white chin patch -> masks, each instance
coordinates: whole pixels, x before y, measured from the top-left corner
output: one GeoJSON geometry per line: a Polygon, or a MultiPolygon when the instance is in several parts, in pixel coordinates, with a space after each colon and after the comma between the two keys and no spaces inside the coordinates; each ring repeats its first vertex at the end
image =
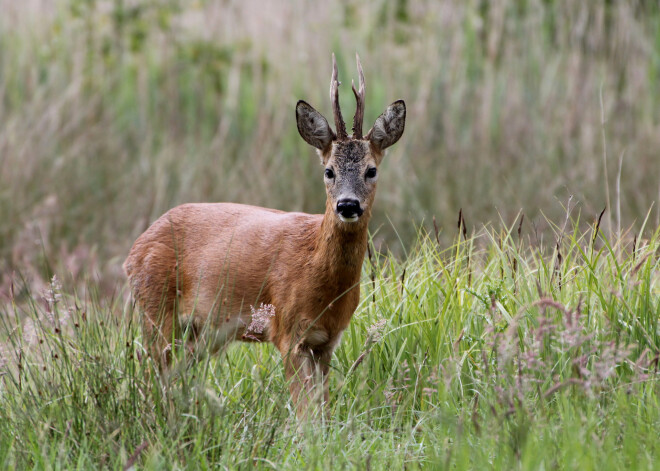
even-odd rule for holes
{"type": "Polygon", "coordinates": [[[338,214],[338,216],[342,222],[349,223],[357,222],[359,218],[357,215],[354,216],[350,218],[347,218],[343,216],[340,214],[338,214]]]}

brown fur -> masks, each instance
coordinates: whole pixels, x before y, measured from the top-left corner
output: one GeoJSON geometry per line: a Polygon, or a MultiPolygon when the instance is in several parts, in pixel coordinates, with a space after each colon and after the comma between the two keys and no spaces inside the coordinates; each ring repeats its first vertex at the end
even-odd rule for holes
{"type": "Polygon", "coordinates": [[[309,400],[328,400],[327,378],[330,359],[359,302],[361,268],[367,245],[367,231],[377,180],[364,175],[368,168],[380,164],[384,147],[381,143],[385,135],[389,146],[403,133],[406,106],[397,101],[389,109],[396,105],[395,121],[380,124],[379,141],[368,138],[339,141],[323,117],[306,103],[297,107],[298,126],[302,137],[319,149],[322,163],[337,172],[336,177],[326,179],[326,210],[324,215],[310,215],[229,203],[181,205],[167,212],[136,240],[124,265],[142,320],[144,336],[151,356],[164,366],[173,342],[181,338],[184,329],[189,329],[189,349],[198,348],[206,342],[206,348],[216,350],[230,340],[270,341],[278,348],[283,357],[293,400],[302,414],[309,400]],[[264,332],[248,332],[252,314],[262,304],[274,306],[275,313],[264,332]],[[338,216],[338,198],[348,195],[358,201],[364,212],[352,223],[338,216]],[[387,135],[393,122],[395,134],[387,135]],[[364,144],[349,145],[358,141],[364,144]]]}
{"type": "MultiPolygon", "coordinates": [[[[287,377],[293,377],[295,366],[310,360],[317,364],[322,359],[321,370],[327,375],[327,364],[339,337],[348,324],[359,300],[359,285],[361,266],[367,243],[367,220],[360,221],[361,229],[341,230],[332,210],[331,217],[284,212],[228,203],[183,205],[170,210],[137,239],[124,265],[137,303],[144,316],[143,324],[153,357],[160,360],[168,344],[181,333],[177,312],[194,312],[195,326],[217,328],[230,317],[243,316],[247,322],[228,335],[229,339],[241,339],[251,313],[250,307],[263,303],[275,305],[276,313],[267,332],[267,339],[275,344],[287,361],[287,377]],[[327,340],[318,344],[319,337],[327,340]]],[[[298,397],[300,385],[294,381],[292,388],[294,399],[298,397]]]]}

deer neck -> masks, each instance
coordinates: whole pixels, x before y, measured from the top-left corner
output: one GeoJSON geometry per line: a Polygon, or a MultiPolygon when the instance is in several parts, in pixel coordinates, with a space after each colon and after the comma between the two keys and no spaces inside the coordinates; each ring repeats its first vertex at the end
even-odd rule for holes
{"type": "Polygon", "coordinates": [[[332,205],[328,201],[326,209],[317,238],[315,258],[319,262],[318,267],[329,275],[333,274],[340,275],[342,279],[350,283],[355,283],[359,278],[364,257],[367,248],[368,230],[368,223],[371,215],[370,209],[366,209],[360,220],[354,223],[344,223],[337,218],[332,205]]]}

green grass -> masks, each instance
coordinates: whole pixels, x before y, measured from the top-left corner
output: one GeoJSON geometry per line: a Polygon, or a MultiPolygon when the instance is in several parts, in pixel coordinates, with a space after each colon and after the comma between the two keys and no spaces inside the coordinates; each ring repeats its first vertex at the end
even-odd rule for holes
{"type": "MultiPolygon", "coordinates": [[[[660,10],[656,2],[576,2],[560,0],[493,1],[407,0],[316,5],[305,0],[265,6],[258,0],[229,5],[210,1],[57,0],[45,6],[36,0],[0,0],[0,105],[0,286],[6,290],[8,273],[33,267],[31,276],[46,281],[40,247],[43,243],[53,265],[63,264],[68,272],[98,272],[108,290],[122,277],[118,262],[149,223],[176,204],[195,201],[232,201],[293,211],[322,212],[324,207],[322,169],[312,149],[298,135],[293,114],[296,101],[303,98],[329,117],[328,85],[333,51],[338,57],[340,79],[347,85],[356,77],[354,54],[359,51],[366,75],[365,131],[392,100],[405,99],[408,109],[406,133],[383,161],[372,228],[379,228],[376,246],[402,253],[394,226],[408,248],[416,238],[415,224],[436,219],[441,227],[450,227],[461,207],[470,229],[497,219],[498,212],[509,225],[521,209],[539,234],[552,235],[544,217],[557,222],[564,214],[561,203],[573,194],[587,215],[595,216],[607,205],[602,227],[609,232],[632,226],[638,231],[649,210],[654,227],[660,222],[658,201],[660,96],[657,85],[660,72],[660,10]]],[[[344,116],[352,117],[355,104],[349,85],[340,87],[344,116]]]]}
{"type": "MultiPolygon", "coordinates": [[[[4,469],[138,468],[415,469],[654,469],[660,461],[658,387],[660,289],[659,234],[660,10],[655,2],[585,2],[550,0],[343,2],[216,2],[93,0],[0,0],[0,466],[4,469]],[[121,264],[135,238],[157,217],[176,204],[194,201],[231,201],[305,212],[323,211],[322,168],[312,150],[298,137],[293,112],[297,99],[306,99],[329,117],[328,86],[331,52],[336,52],[342,82],[355,76],[354,51],[360,52],[367,82],[365,129],[394,99],[406,99],[408,111],[405,135],[383,161],[373,219],[372,255],[364,264],[362,302],[334,358],[329,423],[298,424],[291,409],[279,357],[269,345],[234,345],[219,357],[205,359],[161,383],[142,347],[136,313],[131,312],[121,264]],[[455,240],[454,222],[461,207],[466,236],[455,240]]],[[[351,117],[354,105],[349,86],[341,90],[343,114],[351,117]]]]}
{"type": "Polygon", "coordinates": [[[328,422],[299,423],[291,406],[278,353],[270,345],[234,344],[224,353],[187,367],[180,363],[162,385],[142,346],[136,317],[121,294],[113,298],[62,292],[56,279],[44,293],[30,293],[0,307],[3,366],[0,387],[0,459],[3,469],[85,469],[103,467],[118,470],[133,462],[140,469],[490,469],[654,469],[660,459],[660,418],[658,360],[660,349],[660,238],[625,240],[604,239],[595,228],[585,234],[567,228],[554,252],[542,252],[513,229],[487,230],[444,249],[423,233],[405,260],[374,252],[364,265],[362,300],[333,360],[328,422]]]}

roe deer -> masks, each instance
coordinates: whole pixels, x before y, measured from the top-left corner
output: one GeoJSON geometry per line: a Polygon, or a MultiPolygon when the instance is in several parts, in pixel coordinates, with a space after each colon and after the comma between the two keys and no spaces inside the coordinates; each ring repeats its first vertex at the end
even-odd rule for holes
{"type": "Polygon", "coordinates": [[[306,142],[316,148],[324,168],[324,179],[327,199],[325,213],[321,215],[288,212],[232,203],[185,204],[170,210],[151,225],[135,242],[124,264],[141,318],[144,338],[151,356],[163,367],[172,343],[187,335],[192,343],[209,342],[208,348],[215,351],[230,340],[271,341],[281,352],[291,393],[298,415],[303,415],[310,402],[328,401],[328,376],[330,359],[359,302],[361,269],[367,245],[369,220],[376,190],[377,172],[384,150],[398,141],[404,130],[406,110],[403,100],[395,101],[377,119],[371,130],[363,138],[362,129],[365,101],[364,75],[358,56],[359,90],[352,86],[357,103],[352,136],[347,135],[338,100],[337,64],[333,53],[333,68],[330,91],[336,134],[321,114],[301,99],[296,105],[296,117],[299,133],[306,142]]]}

